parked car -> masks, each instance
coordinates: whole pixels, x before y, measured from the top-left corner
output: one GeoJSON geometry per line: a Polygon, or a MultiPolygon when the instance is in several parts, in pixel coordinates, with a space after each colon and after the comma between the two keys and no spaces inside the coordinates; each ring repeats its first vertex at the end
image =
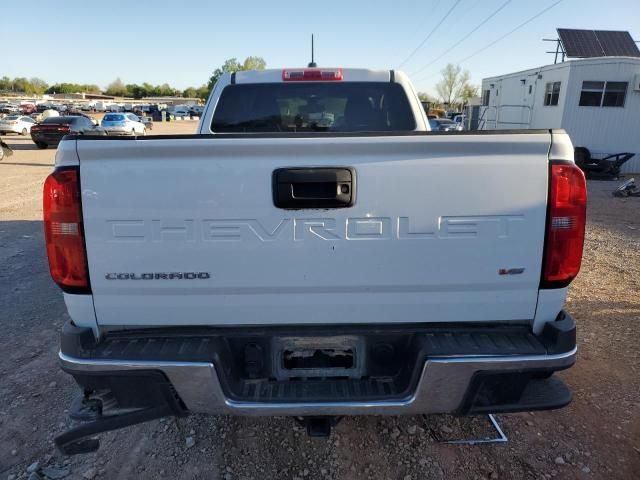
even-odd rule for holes
{"type": "Polygon", "coordinates": [[[462,126],[453,121],[448,119],[438,118],[429,119],[429,123],[432,131],[458,131],[462,130],[462,126]]]}
{"type": "Polygon", "coordinates": [[[459,415],[561,408],[571,401],[570,389],[553,372],[571,367],[576,359],[576,323],[564,309],[567,288],[580,269],[586,218],[586,183],[582,171],[575,165],[570,137],[561,130],[496,131],[491,135],[431,133],[423,110],[405,73],[390,70],[296,68],[221,75],[195,136],[146,138],[136,142],[84,136],[63,139],[56,156],[57,167],[44,184],[44,229],[51,276],[63,291],[70,318],[63,328],[59,357],[63,368],[80,386],[69,414],[92,421],[58,436],[54,442],[66,453],[93,451],[100,445],[92,437],[101,432],[164,416],[197,413],[301,417],[311,435],[327,435],[342,415],[454,414],[459,415]]]}
{"type": "Polygon", "coordinates": [[[30,115],[37,112],[37,108],[35,104],[21,104],[20,109],[21,113],[25,115],[30,115]]]}
{"type": "Polygon", "coordinates": [[[202,106],[191,105],[189,109],[189,113],[191,116],[195,116],[200,117],[204,111],[204,107],[202,106]]]}
{"type": "Polygon", "coordinates": [[[144,123],[140,121],[139,117],[131,113],[106,113],[101,122],[101,127],[110,135],[146,135],[146,128],[144,123]]]}
{"type": "Polygon", "coordinates": [[[18,105],[7,103],[0,106],[0,113],[4,113],[8,114],[17,113],[19,112],[19,108],[18,105]]]}
{"type": "Polygon", "coordinates": [[[15,133],[20,134],[24,136],[28,135],[31,129],[35,122],[31,117],[22,115],[10,115],[0,120],[0,134],[15,133]]]}
{"type": "Polygon", "coordinates": [[[190,114],[189,110],[183,108],[179,108],[174,110],[170,110],[169,113],[175,118],[190,118],[190,114]]]}
{"type": "Polygon", "coordinates": [[[65,135],[89,133],[94,127],[93,122],[88,118],[84,116],[73,116],[65,115],[46,118],[41,122],[34,125],[31,129],[31,137],[38,148],[43,149],[48,147],[57,145],[65,135]]]}

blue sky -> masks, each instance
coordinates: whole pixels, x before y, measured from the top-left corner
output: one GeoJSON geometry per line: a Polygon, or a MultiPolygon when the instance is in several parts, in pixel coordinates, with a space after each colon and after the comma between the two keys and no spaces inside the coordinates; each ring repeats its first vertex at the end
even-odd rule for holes
{"type": "MultiPolygon", "coordinates": [[[[432,63],[418,74],[411,76],[419,90],[433,93],[440,71],[448,62],[457,63],[494,41],[558,0],[512,0],[480,29],[441,58],[433,62],[508,0],[347,0],[289,1],[271,0],[218,1],[112,0],[105,2],[70,0],[57,1],[29,0],[25,2],[3,2],[0,44],[5,45],[0,66],[0,75],[39,77],[50,83],[61,82],[95,83],[103,87],[117,77],[128,83],[168,83],[176,87],[198,86],[206,82],[212,70],[231,57],[262,56],[270,67],[301,66],[309,62],[309,34],[316,34],[316,59],[321,66],[397,68],[441,21],[440,26],[401,68],[410,74],[432,63]],[[455,5],[447,18],[442,18],[455,5]]],[[[540,40],[555,36],[555,27],[629,30],[634,38],[640,40],[640,0],[619,0],[609,3],[602,0],[562,0],[559,4],[495,45],[461,64],[470,71],[474,83],[479,84],[483,77],[520,70],[553,62],[553,56],[543,53],[553,46],[540,40]]]]}

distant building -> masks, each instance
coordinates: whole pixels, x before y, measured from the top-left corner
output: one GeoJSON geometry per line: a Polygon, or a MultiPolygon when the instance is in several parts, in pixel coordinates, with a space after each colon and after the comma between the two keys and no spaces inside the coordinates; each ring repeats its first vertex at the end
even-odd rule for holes
{"type": "Polygon", "coordinates": [[[158,97],[145,97],[139,100],[135,100],[138,103],[165,104],[170,106],[181,105],[197,105],[202,104],[202,100],[198,98],[177,97],[163,96],[158,97]]]}
{"type": "Polygon", "coordinates": [[[116,97],[110,95],[106,95],[95,93],[90,93],[82,92],[80,93],[57,93],[46,95],[49,98],[60,100],[114,100],[116,97]]]}
{"type": "Polygon", "coordinates": [[[570,60],[565,62],[483,79],[482,84],[482,104],[480,108],[478,129],[532,129],[563,128],[568,132],[575,147],[580,146],[586,147],[594,154],[632,152],[637,155],[623,166],[622,172],[640,172],[640,58],[609,56],[570,60]]]}

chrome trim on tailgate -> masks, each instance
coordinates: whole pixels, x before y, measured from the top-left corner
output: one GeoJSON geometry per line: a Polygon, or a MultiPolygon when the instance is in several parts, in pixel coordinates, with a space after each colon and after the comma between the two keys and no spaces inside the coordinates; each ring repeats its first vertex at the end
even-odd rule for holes
{"type": "Polygon", "coordinates": [[[59,356],[63,369],[70,373],[145,370],[160,370],[166,375],[182,400],[190,411],[200,413],[265,416],[281,415],[341,415],[451,413],[459,407],[474,374],[479,371],[497,371],[551,369],[567,368],[575,362],[577,347],[563,354],[534,356],[454,357],[427,359],[415,392],[412,396],[404,399],[384,401],[281,403],[251,402],[230,400],[224,394],[213,363],[203,362],[183,362],[96,360],[70,357],[60,352],[59,356]]]}

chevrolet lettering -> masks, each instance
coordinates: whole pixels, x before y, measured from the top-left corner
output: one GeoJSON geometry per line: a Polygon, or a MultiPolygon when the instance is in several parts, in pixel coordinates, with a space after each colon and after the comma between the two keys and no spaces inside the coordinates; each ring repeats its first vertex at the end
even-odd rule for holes
{"type": "Polygon", "coordinates": [[[311,240],[422,240],[488,237],[489,238],[504,238],[517,233],[518,224],[523,221],[523,215],[462,215],[453,217],[440,217],[430,221],[412,219],[407,216],[391,217],[348,217],[343,219],[326,217],[314,218],[285,218],[269,221],[255,219],[149,220],[135,220],[123,219],[106,221],[106,233],[111,241],[170,242],[184,241],[188,242],[207,241],[247,241],[256,240],[267,242],[282,240],[298,241],[311,240]]]}

